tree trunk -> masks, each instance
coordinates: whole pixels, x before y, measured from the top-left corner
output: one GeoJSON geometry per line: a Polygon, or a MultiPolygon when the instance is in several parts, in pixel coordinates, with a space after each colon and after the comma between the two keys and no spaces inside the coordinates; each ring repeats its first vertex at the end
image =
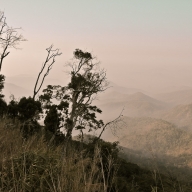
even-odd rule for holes
{"type": "Polygon", "coordinates": [[[77,105],[77,101],[79,93],[78,92],[74,92],[72,98],[72,108],[69,119],[69,123],[67,125],[67,131],[66,138],[69,140],[73,139],[72,138],[72,133],[74,126],[75,128],[76,122],[74,119],[76,119],[76,115],[75,113],[77,105]]]}

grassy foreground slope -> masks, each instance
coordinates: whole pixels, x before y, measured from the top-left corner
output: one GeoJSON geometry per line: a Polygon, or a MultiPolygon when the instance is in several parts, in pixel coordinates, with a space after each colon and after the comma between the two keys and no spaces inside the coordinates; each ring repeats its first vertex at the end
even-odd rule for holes
{"type": "Polygon", "coordinates": [[[0,136],[0,175],[0,191],[14,191],[18,192],[25,191],[33,192],[31,191],[76,192],[104,192],[113,191],[124,192],[128,191],[147,192],[155,190],[162,191],[190,191],[190,186],[172,179],[154,171],[149,171],[141,168],[135,164],[126,162],[126,161],[118,157],[118,151],[117,144],[102,141],[85,144],[75,141],[71,142],[68,146],[68,152],[64,154],[65,143],[56,144],[56,142],[48,140],[48,134],[41,131],[27,140],[23,140],[22,136],[16,124],[11,124],[5,119],[1,119],[0,128],[1,135],[0,136]]]}

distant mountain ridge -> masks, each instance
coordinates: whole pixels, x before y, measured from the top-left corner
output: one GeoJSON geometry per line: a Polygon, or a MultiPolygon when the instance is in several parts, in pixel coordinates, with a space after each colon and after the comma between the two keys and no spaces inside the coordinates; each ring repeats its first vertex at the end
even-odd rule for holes
{"type": "MultiPolygon", "coordinates": [[[[14,84],[18,86],[22,87],[26,89],[31,89],[33,90],[37,77],[37,75],[35,76],[33,76],[25,74],[20,74],[22,75],[11,76],[7,76],[5,80],[5,82],[14,84]]],[[[42,87],[47,87],[45,86],[49,84],[56,85],[61,85],[62,83],[62,82],[56,79],[51,78],[47,77],[46,79],[45,77],[44,86],[42,87]]]]}
{"type": "Polygon", "coordinates": [[[123,114],[126,116],[136,117],[143,116],[153,116],[163,110],[167,109],[168,105],[166,103],[162,102],[140,92],[138,92],[131,94],[124,94],[116,92],[109,92],[104,95],[103,93],[103,95],[97,103],[99,107],[103,110],[104,116],[105,116],[109,116],[107,118],[113,117],[117,116],[119,112],[123,109],[124,109],[123,114]],[[109,115],[107,115],[108,113],[110,111],[109,115]]]}
{"type": "Polygon", "coordinates": [[[10,100],[10,96],[13,95],[15,95],[13,96],[17,99],[20,98],[24,96],[28,97],[28,96],[32,95],[32,90],[23,88],[24,87],[21,87],[11,83],[7,83],[5,82],[4,86],[3,93],[5,96],[6,101],[9,101],[10,100]]]}
{"type": "Polygon", "coordinates": [[[190,89],[177,91],[165,93],[160,94],[156,96],[159,99],[165,102],[170,103],[175,105],[184,104],[188,104],[192,103],[192,88],[190,89]]]}
{"type": "MultiPolygon", "coordinates": [[[[16,97],[14,98],[20,98],[24,96],[28,97],[33,95],[33,90],[35,85],[36,79],[38,77],[35,77],[30,75],[24,74],[20,74],[22,75],[18,75],[9,77],[9,76],[5,78],[5,86],[4,84],[3,94],[5,95],[5,99],[8,101],[11,94],[12,94],[16,97]]],[[[61,84],[61,81],[57,80],[58,79],[46,78],[42,88],[41,90],[45,88],[48,84],[59,85],[61,84]]]]}
{"type": "MultiPolygon", "coordinates": [[[[137,118],[123,117],[123,122],[125,123],[120,124],[119,129],[117,127],[116,134],[117,132],[117,137],[110,135],[109,130],[105,133],[104,132],[103,138],[108,140],[115,141],[115,140],[119,141],[121,146],[125,147],[131,150],[141,151],[141,158],[151,158],[153,155],[158,157],[159,160],[166,157],[175,158],[175,166],[187,166],[192,167],[192,134],[186,131],[179,128],[173,124],[161,119],[149,118],[144,117],[142,118],[137,118]]],[[[169,162],[170,164],[173,162],[169,162]]]]}
{"type": "Polygon", "coordinates": [[[189,105],[179,105],[169,110],[161,116],[164,119],[175,124],[180,127],[182,127],[182,128],[192,132],[192,104],[187,104],[189,105]]]}
{"type": "Polygon", "coordinates": [[[111,81],[109,81],[109,89],[108,89],[105,91],[113,92],[113,91],[126,94],[132,94],[138,92],[144,92],[146,91],[136,88],[126,87],[120,86],[111,81]]]}

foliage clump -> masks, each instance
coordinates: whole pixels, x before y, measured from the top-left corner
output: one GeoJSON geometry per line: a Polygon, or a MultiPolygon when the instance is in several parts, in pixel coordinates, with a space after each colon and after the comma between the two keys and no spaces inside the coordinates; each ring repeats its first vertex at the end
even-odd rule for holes
{"type": "Polygon", "coordinates": [[[5,76],[1,74],[0,75],[0,117],[4,117],[2,116],[5,115],[7,109],[7,105],[5,101],[3,100],[4,96],[2,93],[2,91],[4,87],[5,76]]]}
{"type": "Polygon", "coordinates": [[[44,122],[47,129],[52,132],[58,132],[62,128],[65,130],[67,139],[70,139],[74,130],[79,130],[83,138],[83,133],[86,128],[89,132],[90,131],[101,128],[104,124],[103,120],[98,120],[96,114],[103,111],[96,106],[92,105],[92,102],[98,93],[102,92],[106,89],[108,84],[106,78],[106,71],[98,69],[98,64],[94,61],[95,59],[90,52],[84,52],[77,48],[74,52],[74,61],[71,63],[69,63],[71,70],[69,74],[71,79],[67,86],[63,87],[59,85],[48,85],[46,89],[43,90],[43,95],[40,96],[40,100],[42,103],[42,105],[46,111],[47,115],[44,122]],[[55,98],[59,104],[57,105],[53,104],[55,98]],[[52,122],[51,117],[57,120],[52,122]]]}

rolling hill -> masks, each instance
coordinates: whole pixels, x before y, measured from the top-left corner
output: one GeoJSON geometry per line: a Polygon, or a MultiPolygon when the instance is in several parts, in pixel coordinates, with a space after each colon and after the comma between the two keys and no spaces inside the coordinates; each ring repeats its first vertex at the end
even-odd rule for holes
{"type": "Polygon", "coordinates": [[[172,92],[164,93],[156,95],[156,99],[157,97],[158,99],[171,104],[175,105],[184,104],[188,104],[192,103],[192,89],[189,89],[185,90],[181,90],[172,92]]]}
{"type": "Polygon", "coordinates": [[[162,160],[168,164],[182,167],[192,167],[192,134],[186,131],[180,129],[171,123],[168,122],[161,119],[149,118],[144,117],[142,118],[137,118],[123,117],[121,124],[118,126],[116,126],[116,133],[117,137],[112,135],[109,128],[104,134],[103,138],[107,140],[112,141],[118,140],[121,146],[125,147],[131,150],[138,151],[140,152],[140,158],[154,158],[158,157],[159,160],[162,160]]]}
{"type": "Polygon", "coordinates": [[[162,115],[162,118],[177,125],[178,126],[186,130],[192,131],[192,104],[187,104],[189,105],[179,105],[173,108],[162,115]]]}
{"type": "Polygon", "coordinates": [[[139,92],[132,94],[124,94],[117,92],[111,92],[102,96],[99,101],[95,103],[101,108],[103,112],[103,116],[107,119],[113,118],[117,117],[122,110],[123,110],[123,115],[133,117],[149,116],[153,117],[158,115],[160,113],[165,110],[169,107],[169,105],[153,98],[140,92],[139,92]]]}

